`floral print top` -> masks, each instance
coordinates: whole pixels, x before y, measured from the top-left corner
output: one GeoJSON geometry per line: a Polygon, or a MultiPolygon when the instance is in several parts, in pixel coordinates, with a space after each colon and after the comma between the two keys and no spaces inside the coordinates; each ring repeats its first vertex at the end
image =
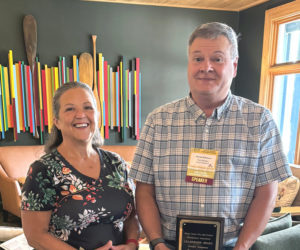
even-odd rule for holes
{"type": "Polygon", "coordinates": [[[99,178],[95,179],[82,174],[69,164],[57,150],[45,155],[31,165],[26,180],[22,189],[22,200],[21,209],[26,210],[43,211],[52,210],[49,228],[50,233],[74,247],[84,249],[94,249],[107,243],[108,240],[112,240],[114,245],[124,244],[123,224],[130,214],[134,205],[134,201],[131,183],[127,178],[127,172],[126,163],[117,154],[97,148],[101,163],[101,169],[99,178]]]}

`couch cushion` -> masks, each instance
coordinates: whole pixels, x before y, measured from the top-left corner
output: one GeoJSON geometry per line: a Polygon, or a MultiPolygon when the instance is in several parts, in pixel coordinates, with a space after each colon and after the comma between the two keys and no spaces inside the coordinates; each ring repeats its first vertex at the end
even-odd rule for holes
{"type": "Polygon", "coordinates": [[[264,230],[262,234],[263,235],[278,231],[288,228],[292,226],[292,221],[291,214],[286,214],[276,218],[270,218],[269,222],[267,224],[265,229],[264,230]]]}
{"type": "Polygon", "coordinates": [[[300,182],[298,178],[294,176],[291,176],[278,184],[278,192],[276,200],[276,207],[286,207],[291,206],[294,201],[295,198],[298,193],[299,190],[300,182]]]}
{"type": "Polygon", "coordinates": [[[260,236],[251,248],[251,250],[280,250],[284,249],[289,250],[294,250],[299,249],[300,243],[300,224],[295,226],[282,230],[264,235],[260,236]]]}

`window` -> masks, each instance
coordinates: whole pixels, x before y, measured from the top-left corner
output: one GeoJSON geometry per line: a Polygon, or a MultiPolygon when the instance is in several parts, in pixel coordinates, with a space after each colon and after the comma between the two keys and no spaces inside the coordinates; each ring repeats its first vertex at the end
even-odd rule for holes
{"type": "Polygon", "coordinates": [[[265,106],[271,110],[282,137],[284,149],[290,163],[300,164],[300,73],[300,0],[295,1],[266,11],[264,33],[264,39],[262,61],[259,103],[265,106]]]}

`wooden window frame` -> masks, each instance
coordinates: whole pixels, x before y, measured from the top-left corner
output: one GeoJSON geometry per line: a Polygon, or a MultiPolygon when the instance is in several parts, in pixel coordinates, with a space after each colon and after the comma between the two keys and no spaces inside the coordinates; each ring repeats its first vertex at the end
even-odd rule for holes
{"type": "MultiPolygon", "coordinates": [[[[295,0],[295,1],[267,10],[265,14],[264,37],[262,57],[259,101],[260,104],[272,110],[272,102],[274,87],[274,80],[275,76],[279,75],[294,74],[300,73],[300,61],[293,63],[276,64],[276,56],[278,36],[279,26],[284,23],[290,22],[294,20],[300,19],[300,0],[295,0]]],[[[295,157],[294,164],[300,164],[300,116],[299,118],[297,135],[296,144],[295,157]]]]}

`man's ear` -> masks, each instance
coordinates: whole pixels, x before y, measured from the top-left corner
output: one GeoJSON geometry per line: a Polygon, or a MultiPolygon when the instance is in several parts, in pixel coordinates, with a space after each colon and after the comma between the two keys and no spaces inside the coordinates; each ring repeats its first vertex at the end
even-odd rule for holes
{"type": "Polygon", "coordinates": [[[238,61],[239,57],[236,57],[233,61],[233,68],[234,66],[233,73],[233,78],[235,78],[237,74],[238,61]]]}

